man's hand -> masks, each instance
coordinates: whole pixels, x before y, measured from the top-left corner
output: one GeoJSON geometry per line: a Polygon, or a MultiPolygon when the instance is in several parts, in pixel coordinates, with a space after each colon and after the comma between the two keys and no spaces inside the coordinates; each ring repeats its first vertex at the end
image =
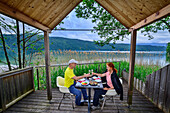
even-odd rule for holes
{"type": "Polygon", "coordinates": [[[91,75],[89,74],[84,74],[83,77],[91,77],[91,75]]]}

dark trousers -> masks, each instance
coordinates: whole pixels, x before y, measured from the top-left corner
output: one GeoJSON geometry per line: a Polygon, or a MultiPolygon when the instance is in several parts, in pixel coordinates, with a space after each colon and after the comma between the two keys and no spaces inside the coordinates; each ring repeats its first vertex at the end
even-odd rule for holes
{"type": "Polygon", "coordinates": [[[101,95],[105,95],[107,91],[108,90],[98,89],[93,90],[96,91],[94,93],[93,104],[94,106],[98,106],[99,102],[99,98],[101,98],[101,95]]]}
{"type": "Polygon", "coordinates": [[[86,100],[88,99],[87,93],[85,88],[84,90],[82,87],[81,91],[76,88],[75,89],[76,82],[74,82],[74,84],[69,87],[70,94],[71,93],[75,95],[76,95],[76,100],[75,101],[76,105],[80,105],[81,103],[81,94],[84,94],[83,95],[84,100],[86,100]],[[83,93],[81,93],[81,92],[82,92],[83,93]]]}

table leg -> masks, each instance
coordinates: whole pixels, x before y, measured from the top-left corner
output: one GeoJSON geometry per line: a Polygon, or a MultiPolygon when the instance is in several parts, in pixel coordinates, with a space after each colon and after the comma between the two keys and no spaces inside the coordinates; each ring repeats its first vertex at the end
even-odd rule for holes
{"type": "Polygon", "coordinates": [[[88,113],[91,113],[91,88],[88,88],[88,96],[89,94],[88,101],[88,113]]]}

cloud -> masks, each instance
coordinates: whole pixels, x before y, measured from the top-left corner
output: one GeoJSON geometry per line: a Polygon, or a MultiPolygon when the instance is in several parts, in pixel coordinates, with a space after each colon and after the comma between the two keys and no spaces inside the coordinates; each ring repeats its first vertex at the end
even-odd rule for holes
{"type": "MultiPolygon", "coordinates": [[[[64,22],[64,24],[60,26],[63,27],[67,29],[92,29],[95,24],[90,21],[92,20],[88,19],[78,18],[77,19],[76,14],[74,9],[68,16],[68,17],[63,20],[64,22]]],[[[101,40],[100,35],[99,37],[97,33],[93,33],[90,31],[55,31],[49,35],[54,36],[59,36],[67,38],[78,39],[91,41],[96,40],[101,40]]],[[[145,34],[140,32],[142,31],[138,31],[137,34],[137,43],[165,43],[170,42],[170,34],[167,30],[165,31],[159,31],[156,33],[151,33],[154,38],[155,39],[149,40],[148,40],[149,38],[145,36],[143,35],[145,34]]],[[[117,41],[117,43],[130,43],[131,34],[130,36],[129,34],[128,39],[124,39],[124,41],[117,41]]]]}

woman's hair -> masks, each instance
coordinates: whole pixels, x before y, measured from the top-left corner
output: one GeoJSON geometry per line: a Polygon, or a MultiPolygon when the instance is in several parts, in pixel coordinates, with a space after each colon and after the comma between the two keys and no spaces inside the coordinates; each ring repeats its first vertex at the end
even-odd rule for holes
{"type": "Polygon", "coordinates": [[[114,68],[114,65],[111,61],[110,63],[106,63],[106,65],[107,65],[111,68],[112,68],[114,72],[115,70],[117,74],[117,69],[114,68]]]}

